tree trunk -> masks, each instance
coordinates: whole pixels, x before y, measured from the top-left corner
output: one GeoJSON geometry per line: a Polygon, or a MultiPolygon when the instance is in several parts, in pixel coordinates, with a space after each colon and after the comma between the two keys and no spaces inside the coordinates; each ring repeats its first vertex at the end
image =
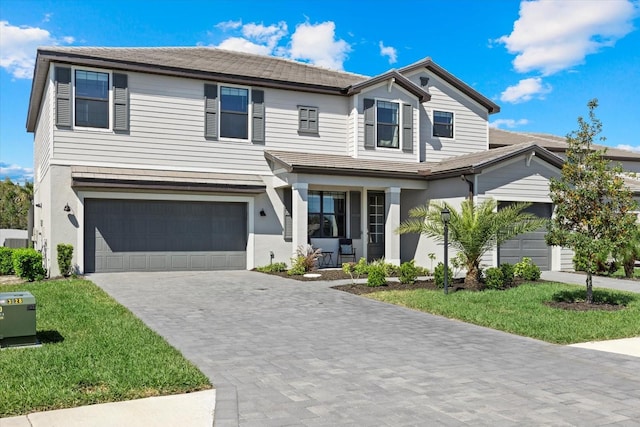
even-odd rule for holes
{"type": "Polygon", "coordinates": [[[478,266],[474,266],[469,268],[464,280],[464,284],[467,289],[480,290],[484,287],[480,279],[480,272],[478,266]]]}
{"type": "Polygon", "coordinates": [[[625,262],[623,266],[624,267],[625,277],[628,278],[632,278],[633,276],[635,264],[635,259],[632,259],[632,260],[625,262]]]}
{"type": "Polygon", "coordinates": [[[592,305],[593,301],[592,278],[592,273],[589,271],[587,271],[586,288],[586,302],[592,305]]]}

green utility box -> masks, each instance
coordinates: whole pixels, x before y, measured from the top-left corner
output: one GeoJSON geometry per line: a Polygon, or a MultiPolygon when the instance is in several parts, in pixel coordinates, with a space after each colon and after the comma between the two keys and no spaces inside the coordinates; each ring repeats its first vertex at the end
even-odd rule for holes
{"type": "Polygon", "coordinates": [[[20,292],[0,293],[0,347],[5,347],[37,344],[36,335],[36,299],[30,292],[20,292]]]}

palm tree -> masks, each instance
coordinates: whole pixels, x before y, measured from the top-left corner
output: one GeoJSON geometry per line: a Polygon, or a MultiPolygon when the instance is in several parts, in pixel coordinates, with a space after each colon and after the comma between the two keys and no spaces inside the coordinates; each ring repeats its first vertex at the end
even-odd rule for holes
{"type": "Polygon", "coordinates": [[[472,288],[481,288],[479,265],[482,255],[496,246],[520,234],[538,229],[547,223],[546,219],[538,218],[533,214],[522,212],[532,203],[515,203],[498,210],[496,200],[488,199],[475,206],[472,200],[467,199],[462,202],[460,211],[456,210],[453,206],[445,202],[432,202],[427,205],[411,209],[409,213],[410,218],[402,223],[395,232],[400,234],[413,233],[420,233],[440,241],[444,240],[444,224],[441,217],[442,210],[446,208],[450,211],[449,232],[449,241],[452,247],[462,254],[467,272],[465,279],[465,285],[472,288]]]}
{"type": "Polygon", "coordinates": [[[636,225],[628,239],[621,244],[616,253],[616,260],[623,265],[625,276],[627,278],[632,278],[634,273],[635,265],[636,260],[640,260],[640,228],[636,225]]]}

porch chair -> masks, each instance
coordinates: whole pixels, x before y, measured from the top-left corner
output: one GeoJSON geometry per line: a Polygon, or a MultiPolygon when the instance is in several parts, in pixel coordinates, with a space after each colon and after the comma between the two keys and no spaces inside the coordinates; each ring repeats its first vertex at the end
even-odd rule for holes
{"type": "Polygon", "coordinates": [[[341,238],[339,240],[338,261],[338,265],[341,266],[344,258],[351,259],[356,263],[356,252],[353,246],[352,239],[341,238]]]}

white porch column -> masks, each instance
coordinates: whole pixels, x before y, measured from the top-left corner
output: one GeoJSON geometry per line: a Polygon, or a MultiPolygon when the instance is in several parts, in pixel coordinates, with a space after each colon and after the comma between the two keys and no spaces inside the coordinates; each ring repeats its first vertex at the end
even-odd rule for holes
{"type": "Polygon", "coordinates": [[[301,246],[305,247],[308,243],[308,183],[293,183],[292,188],[292,255],[295,255],[297,249],[301,246]]]}
{"type": "Polygon", "coordinates": [[[390,187],[385,190],[385,212],[386,216],[385,227],[385,261],[396,265],[400,265],[400,236],[394,231],[400,226],[400,197],[401,189],[397,187],[390,187]]]}

